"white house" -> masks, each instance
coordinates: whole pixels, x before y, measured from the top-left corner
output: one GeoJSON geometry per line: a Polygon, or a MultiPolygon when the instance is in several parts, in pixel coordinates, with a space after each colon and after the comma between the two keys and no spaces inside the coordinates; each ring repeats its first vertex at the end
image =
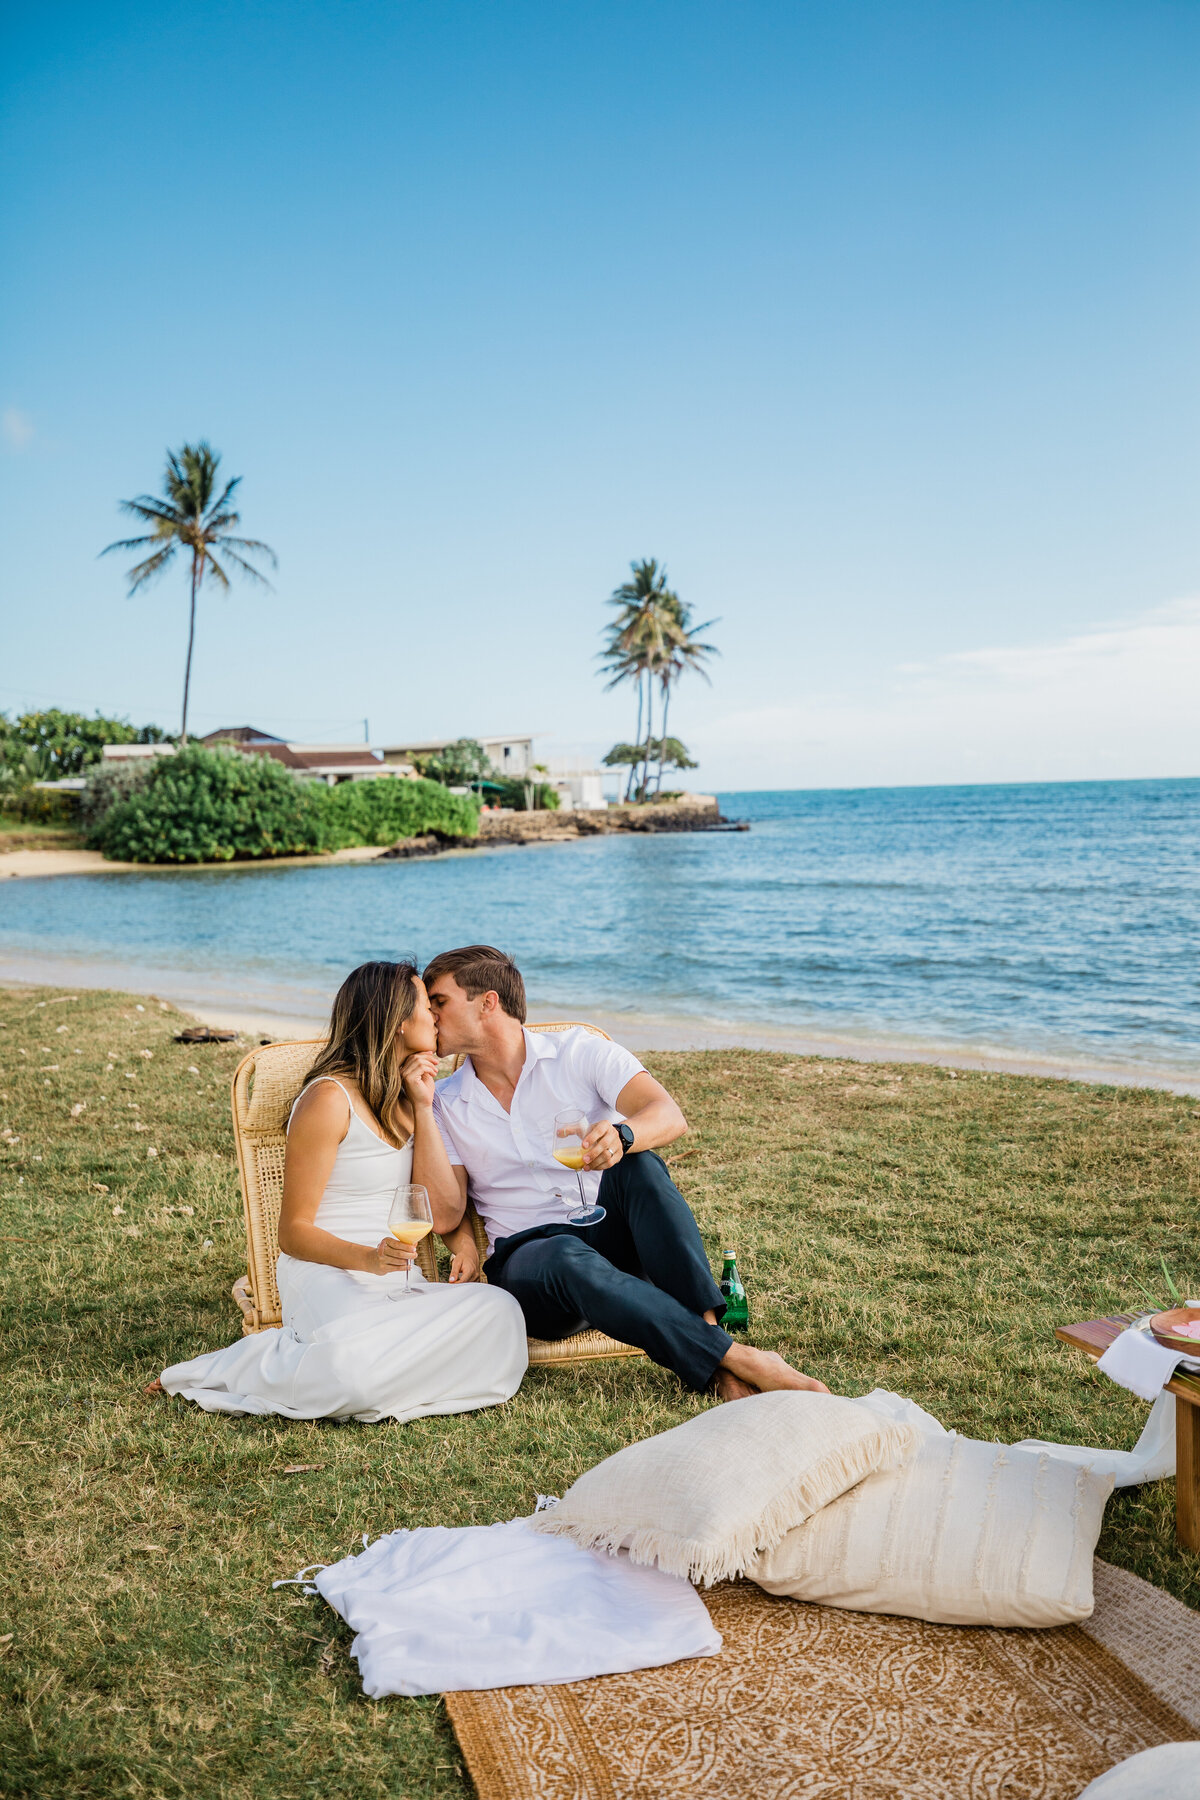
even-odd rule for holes
{"type": "MultiPolygon", "coordinates": [[[[487,755],[498,775],[509,777],[524,777],[535,761],[532,734],[503,734],[475,738],[487,755]]],[[[402,744],[386,745],[380,750],[384,764],[403,764],[415,757],[439,754],[459,738],[447,738],[434,740],[407,740],[402,744]]]]}
{"type": "Polygon", "coordinates": [[[568,767],[552,765],[546,778],[559,794],[560,807],[564,810],[596,811],[605,809],[607,803],[603,789],[605,771],[574,766],[568,767]]]}

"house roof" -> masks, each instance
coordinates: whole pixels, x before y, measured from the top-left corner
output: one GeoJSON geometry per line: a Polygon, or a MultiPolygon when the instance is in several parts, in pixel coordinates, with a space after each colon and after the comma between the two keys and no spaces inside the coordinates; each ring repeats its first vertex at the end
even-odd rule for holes
{"type": "Polygon", "coordinates": [[[204,744],[223,742],[246,743],[251,742],[264,744],[271,743],[279,744],[285,741],[276,736],[245,724],[246,726],[221,728],[205,735],[200,741],[204,744]]]}

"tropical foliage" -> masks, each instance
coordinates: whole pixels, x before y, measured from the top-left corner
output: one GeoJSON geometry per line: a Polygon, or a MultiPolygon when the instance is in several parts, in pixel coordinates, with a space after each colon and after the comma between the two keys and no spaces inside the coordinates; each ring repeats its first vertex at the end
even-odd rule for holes
{"type": "Polygon", "coordinates": [[[163,498],[146,495],[120,502],[121,510],[151,526],[147,534],[108,545],[102,555],[118,550],[148,552],[128,573],[130,595],[164,572],[180,549],[191,556],[189,630],[183,693],[180,743],[188,743],[187,719],[198,593],[206,579],[228,592],[230,582],[227,567],[265,587],[271,586],[248,557],[264,557],[275,567],[277,560],[273,551],[260,541],[233,535],[241,519],[231,502],[242,477],[231,478],[218,493],[219,454],[204,441],[167,454],[163,498]]]}
{"type": "Polygon", "coordinates": [[[463,738],[447,746],[441,752],[412,756],[413,763],[427,780],[451,787],[472,787],[488,802],[517,810],[555,810],[561,804],[556,789],[536,778],[546,772],[545,765],[535,764],[526,778],[500,775],[479,741],[463,738]]]}
{"type": "Polygon", "coordinates": [[[479,804],[473,796],[455,795],[435,781],[382,776],[374,779],[344,782],[331,789],[324,789],[326,810],[335,847],[389,844],[399,839],[434,832],[456,837],[476,837],[479,829],[479,804]]]}
{"type": "MultiPolygon", "coordinates": [[[[657,765],[654,798],[664,798],[660,785],[663,771],[669,769],[693,769],[698,766],[680,740],[674,737],[650,738],[639,744],[617,743],[602,760],[607,767],[629,767],[633,772],[640,768],[647,769],[652,762],[657,765]]],[[[639,801],[650,798],[645,785],[633,790],[632,798],[639,801]]]]}
{"type": "Polygon", "coordinates": [[[89,842],[111,859],[150,863],[184,863],[272,857],[321,851],[335,847],[326,789],[300,779],[270,758],[191,746],[182,749],[176,756],[154,759],[143,783],[132,794],[109,807],[92,829],[89,842]]]}
{"type": "Polygon", "coordinates": [[[413,756],[412,761],[422,777],[448,787],[463,786],[470,787],[492,775],[492,764],[484,748],[475,740],[460,738],[440,752],[413,756]]]}
{"type": "MultiPolygon", "coordinates": [[[[672,689],[685,672],[697,672],[708,682],[706,660],[718,653],[714,645],[701,641],[700,635],[718,621],[710,620],[696,626],[692,621],[692,610],[667,583],[667,570],[653,558],[631,563],[631,578],[615,589],[608,602],[615,610],[600,657],[607,680],[606,690],[631,682],[637,694],[636,745],[669,744],[666,730],[672,689]],[[659,733],[654,735],[654,704],[657,692],[660,706],[659,733]]],[[[664,769],[668,765],[664,754],[651,753],[638,764],[631,763],[625,799],[647,796],[650,790],[650,760],[656,760],[655,791],[660,791],[664,769]]]]}
{"type": "Polygon", "coordinates": [[[78,810],[79,821],[86,831],[92,831],[107,812],[120,801],[130,799],[145,786],[157,759],[118,760],[91,765],[87,772],[86,785],[79,797],[78,810]]]}
{"type": "Polygon", "coordinates": [[[478,831],[479,804],[472,798],[452,795],[438,784],[392,776],[331,787],[298,776],[269,757],[191,745],[169,758],[154,759],[131,774],[98,774],[84,795],[84,811],[89,823],[89,843],[111,859],[147,863],[180,863],[258,859],[324,852],[354,845],[382,844],[436,830],[450,836],[475,836],[478,831]]]}
{"type": "Polygon", "coordinates": [[[38,779],[78,778],[91,765],[100,761],[104,744],[151,744],[165,741],[166,734],[156,725],[136,727],[126,720],[68,712],[56,708],[44,711],[26,713],[11,721],[0,714],[0,755],[6,755],[9,746],[20,745],[43,756],[48,773],[38,779]]]}
{"type": "Polygon", "coordinates": [[[106,743],[150,743],[162,741],[164,734],[157,726],[134,727],[127,721],[49,709],[41,712],[27,712],[13,719],[0,712],[0,810],[29,822],[65,822],[71,817],[74,802],[62,794],[37,787],[38,783],[78,777],[99,766],[102,745],[106,743]]]}
{"type": "Polygon", "coordinates": [[[521,810],[557,810],[560,805],[559,793],[551,784],[531,778],[494,776],[483,783],[483,796],[490,804],[521,810]]]}

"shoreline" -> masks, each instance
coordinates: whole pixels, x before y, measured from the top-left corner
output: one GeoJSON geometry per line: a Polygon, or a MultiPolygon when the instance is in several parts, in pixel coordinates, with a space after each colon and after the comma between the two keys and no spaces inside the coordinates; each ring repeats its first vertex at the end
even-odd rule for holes
{"type": "MultiPolygon", "coordinates": [[[[1144,1065],[1101,1062],[1085,1055],[1057,1056],[987,1045],[943,1044],[886,1037],[883,1033],[805,1030],[752,1021],[728,1024],[720,1020],[565,1006],[542,994],[529,1001],[529,1017],[536,1021],[580,1020],[581,1014],[634,1052],[724,1050],[764,1051],[863,1063],[914,1063],[972,1073],[1025,1076],[1097,1085],[1152,1089],[1200,1098],[1200,1077],[1144,1065]]],[[[215,1028],[235,1030],[248,1037],[305,1038],[324,1035],[332,992],[298,984],[283,994],[277,982],[263,982],[257,989],[252,977],[232,978],[227,989],[193,971],[0,951],[0,985],[11,989],[40,986],[135,993],[162,1000],[215,1028]]]]}
{"type": "Polygon", "coordinates": [[[376,859],[382,854],[378,846],[352,847],[319,855],[201,863],[133,863],[107,859],[100,852],[83,848],[69,849],[21,849],[6,851],[0,845],[0,879],[45,878],[81,874],[91,875],[184,873],[202,871],[329,866],[359,863],[376,859]]]}
{"type": "Polygon", "coordinates": [[[482,815],[478,838],[461,838],[433,832],[383,845],[357,846],[320,854],[179,863],[143,863],[109,860],[99,851],[82,848],[5,847],[0,836],[0,879],[50,877],[78,874],[182,873],[220,870],[342,866],[355,863],[399,861],[507,848],[581,841],[595,837],[687,832],[742,832],[750,829],[746,823],[724,819],[714,796],[696,795],[683,802],[609,807],[602,812],[567,810],[482,815]]]}

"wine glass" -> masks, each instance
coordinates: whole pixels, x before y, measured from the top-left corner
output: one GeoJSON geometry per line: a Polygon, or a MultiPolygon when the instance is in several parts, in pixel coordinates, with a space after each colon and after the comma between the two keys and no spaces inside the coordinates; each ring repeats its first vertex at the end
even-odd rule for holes
{"type": "MultiPolygon", "coordinates": [[[[388,1214],[388,1229],[398,1241],[414,1248],[432,1229],[432,1216],[427,1188],[417,1184],[400,1184],[395,1191],[388,1214]]],[[[389,1299],[420,1297],[421,1290],[411,1288],[411,1261],[406,1267],[406,1280],[404,1289],[400,1293],[388,1294],[389,1299]]]]}
{"type": "Polygon", "coordinates": [[[555,1160],[576,1173],[579,1192],[579,1210],[567,1214],[568,1222],[583,1226],[594,1225],[605,1217],[606,1209],[597,1205],[589,1205],[584,1194],[582,1182],[583,1158],[583,1140],[589,1128],[587,1118],[578,1108],[561,1110],[555,1114],[551,1151],[555,1160]]]}

